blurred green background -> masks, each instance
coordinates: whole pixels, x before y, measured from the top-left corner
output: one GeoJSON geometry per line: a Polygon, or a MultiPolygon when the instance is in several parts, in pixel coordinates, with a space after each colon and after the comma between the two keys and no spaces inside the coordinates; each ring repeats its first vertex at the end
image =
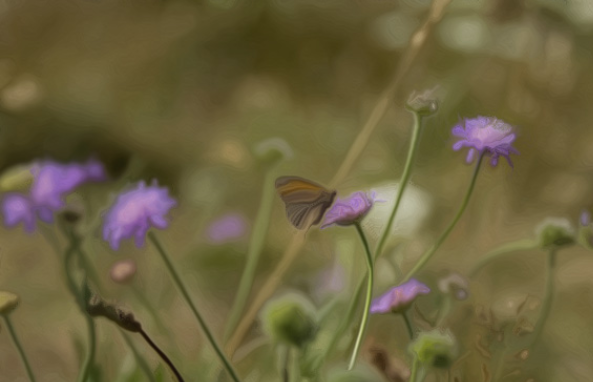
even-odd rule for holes
{"type": "MultiPolygon", "coordinates": [[[[88,203],[90,213],[99,214],[123,185],[116,179],[131,167],[132,180],[157,178],[181,202],[172,214],[172,227],[160,235],[171,250],[215,332],[221,333],[242,269],[250,233],[224,246],[209,243],[205,233],[210,222],[225,213],[238,212],[252,223],[262,195],[264,173],[253,153],[254,144],[275,136],[287,141],[295,155],[277,169],[278,175],[295,174],[326,183],[331,179],[394,73],[414,31],[425,21],[429,0],[124,1],[106,0],[1,1],[0,6],[0,171],[37,159],[82,160],[92,155],[105,163],[114,182],[86,188],[68,198],[71,203],[88,203]]],[[[401,246],[391,255],[405,270],[434,241],[457,209],[471,173],[462,153],[452,152],[450,128],[463,117],[496,116],[518,128],[513,170],[502,161],[497,168],[484,167],[468,211],[447,242],[420,276],[433,287],[446,269],[465,273],[485,252],[507,241],[533,236],[534,228],[545,216],[566,217],[576,226],[581,209],[593,206],[593,111],[593,2],[586,0],[452,0],[396,92],[393,102],[349,176],[337,186],[339,195],[385,186],[393,189],[404,163],[413,119],[403,106],[411,91],[435,88],[440,101],[439,113],[427,120],[412,181],[417,198],[409,201],[406,216],[396,227],[401,246]]],[[[1,228],[0,233],[0,288],[20,294],[22,302],[13,319],[40,381],[73,381],[80,358],[76,342],[84,341],[84,323],[66,290],[58,258],[40,235],[1,228]]],[[[593,293],[591,279],[593,259],[585,250],[574,247],[559,254],[558,291],[540,352],[518,366],[509,362],[509,373],[518,368],[517,381],[590,381],[593,374],[593,293]]],[[[134,258],[140,267],[133,285],[150,298],[167,324],[170,334],[162,333],[147,316],[145,325],[191,376],[215,363],[197,327],[150,246],[137,251],[129,242],[116,254],[94,232],[85,244],[104,282],[104,295],[143,315],[147,313],[127,287],[114,285],[108,278],[108,269],[117,259],[134,258]]],[[[459,307],[457,328],[475,324],[475,317],[461,313],[493,305],[501,315],[529,296],[536,302],[542,292],[544,258],[540,252],[526,252],[501,259],[472,283],[472,299],[459,307]]],[[[320,273],[338,262],[348,269],[364,267],[362,251],[352,229],[336,228],[310,232],[308,243],[281,286],[314,294],[320,273]]],[[[99,323],[99,358],[106,381],[121,379],[121,369],[133,369],[133,361],[114,327],[106,321],[99,323]]],[[[278,199],[254,289],[259,289],[293,234],[278,199]]],[[[368,337],[386,345],[395,356],[406,361],[405,335],[402,324],[380,317],[372,320],[368,337]]],[[[24,371],[4,329],[0,333],[0,382],[24,380],[24,371]]],[[[481,365],[492,361],[476,349],[476,334],[463,333],[463,353],[468,352],[466,381],[486,380],[481,365]]],[[[237,367],[250,380],[276,380],[273,365],[261,366],[267,350],[259,350],[237,367]]],[[[392,273],[379,274],[376,294],[395,283],[392,273]]],[[[365,224],[373,240],[381,229],[379,217],[365,224]]],[[[377,206],[377,215],[385,217],[387,206],[377,206]]],[[[148,349],[143,351],[154,365],[158,361],[148,349]]],[[[257,326],[246,341],[260,335],[257,326]]]]}

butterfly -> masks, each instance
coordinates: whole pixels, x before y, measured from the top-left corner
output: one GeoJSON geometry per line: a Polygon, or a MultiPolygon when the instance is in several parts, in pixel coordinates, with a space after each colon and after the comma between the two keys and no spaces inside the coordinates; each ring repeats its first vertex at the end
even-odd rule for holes
{"type": "Polygon", "coordinates": [[[336,190],[329,190],[322,186],[312,181],[296,176],[283,176],[276,179],[275,184],[276,189],[280,197],[285,204],[287,216],[290,222],[298,229],[308,228],[319,223],[327,210],[332,205],[336,195],[336,190]]]}

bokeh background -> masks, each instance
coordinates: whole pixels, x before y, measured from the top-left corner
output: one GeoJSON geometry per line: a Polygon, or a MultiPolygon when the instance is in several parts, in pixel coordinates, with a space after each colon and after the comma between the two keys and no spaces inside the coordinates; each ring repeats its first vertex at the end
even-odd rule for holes
{"type": "MultiPolygon", "coordinates": [[[[101,213],[127,181],[158,179],[180,202],[171,215],[171,227],[160,235],[170,249],[215,333],[221,333],[245,260],[252,225],[264,187],[264,171],[253,151],[257,144],[268,138],[283,138],[294,154],[275,170],[279,175],[296,174],[327,184],[334,175],[381,94],[393,76],[415,30],[426,20],[430,0],[212,0],[208,1],[2,0],[0,4],[0,170],[40,159],[71,161],[96,157],[105,163],[113,181],[83,188],[67,200],[73,205],[86,205],[87,221],[101,213]],[[245,229],[230,242],[218,243],[208,236],[208,226],[224,214],[239,214],[245,229]]],[[[413,117],[403,107],[411,92],[433,88],[441,103],[437,114],[426,120],[410,190],[387,257],[406,270],[435,239],[455,213],[472,171],[464,162],[464,154],[452,152],[450,129],[461,117],[496,116],[517,127],[514,169],[502,161],[497,168],[484,167],[469,209],[453,233],[420,277],[433,287],[447,270],[465,273],[489,250],[508,241],[534,236],[535,226],[547,216],[565,217],[577,225],[580,211],[593,205],[593,111],[593,2],[586,0],[452,0],[398,87],[387,111],[353,169],[336,188],[340,196],[356,190],[378,189],[391,199],[406,156],[413,117]]],[[[60,260],[40,234],[0,228],[0,289],[20,294],[22,302],[13,319],[40,381],[73,381],[76,376],[85,337],[84,322],[65,287],[60,260]]],[[[94,231],[84,243],[102,279],[103,295],[146,317],[144,326],[194,380],[216,380],[216,361],[152,248],[136,249],[130,242],[115,254],[94,231]],[[136,259],[139,271],[132,285],[154,304],[168,331],[151,319],[130,286],[117,286],[107,277],[111,264],[123,258],[136,259]]],[[[593,282],[593,257],[577,246],[561,252],[558,262],[558,288],[553,310],[538,352],[524,360],[508,355],[508,381],[590,381],[593,374],[593,282]]],[[[483,369],[493,358],[478,350],[481,326],[473,312],[492,307],[501,320],[516,320],[516,306],[527,299],[533,307],[526,317],[534,321],[543,288],[544,256],[540,250],[511,254],[482,272],[471,284],[472,298],[455,309],[453,329],[475,328],[460,334],[462,353],[466,355],[463,381],[489,380],[483,369]]],[[[305,247],[278,290],[299,289],[321,307],[323,287],[347,298],[365,263],[353,228],[312,229],[305,247]],[[337,286],[327,285],[327,270],[343,266],[345,275],[337,286]]],[[[118,331],[108,321],[99,321],[99,360],[106,381],[141,379],[118,331]]],[[[293,232],[277,199],[254,289],[258,289],[280,258],[293,232]]],[[[380,317],[372,319],[368,339],[380,342],[393,357],[408,363],[403,326],[396,320],[380,317]]],[[[277,379],[271,346],[260,346],[238,364],[238,370],[252,381],[277,379]]],[[[24,371],[6,331],[0,331],[0,382],[24,381],[24,371]]],[[[389,210],[389,201],[376,207],[365,226],[374,241],[389,210]]],[[[382,292],[397,281],[395,275],[384,269],[379,275],[375,292],[382,292]]],[[[380,381],[382,375],[365,354],[362,365],[380,381]]],[[[328,367],[343,367],[345,342],[328,367]]],[[[430,313],[438,299],[427,297],[420,307],[430,313]]],[[[244,343],[263,337],[257,323],[244,343]]],[[[158,363],[151,351],[138,344],[152,364],[158,363]]]]}

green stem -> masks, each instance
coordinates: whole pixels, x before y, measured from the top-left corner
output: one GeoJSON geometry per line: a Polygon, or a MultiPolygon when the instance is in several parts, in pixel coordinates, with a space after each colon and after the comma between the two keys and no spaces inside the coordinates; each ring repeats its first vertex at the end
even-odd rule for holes
{"type": "Polygon", "coordinates": [[[284,356],[282,368],[282,381],[285,382],[290,382],[290,373],[289,369],[290,361],[290,347],[286,346],[284,350],[284,356]]]}
{"type": "Polygon", "coordinates": [[[377,245],[374,256],[375,260],[381,255],[389,235],[406,188],[408,184],[412,171],[412,167],[417,152],[422,123],[422,116],[415,112],[412,112],[414,120],[412,136],[403,173],[400,180],[395,203],[388,220],[385,228],[382,233],[377,245]]]}
{"type": "Polygon", "coordinates": [[[138,365],[146,375],[150,382],[156,382],[156,379],[153,374],[147,362],[134,345],[132,341],[127,334],[127,333],[122,330],[119,330],[127,345],[130,349],[138,365]]]}
{"type": "Polygon", "coordinates": [[[64,266],[68,288],[75,299],[86,321],[88,334],[87,351],[82,367],[79,373],[78,382],[86,382],[88,378],[94,360],[96,349],[96,335],[95,324],[93,320],[86,311],[86,301],[84,301],[83,294],[77,285],[70,268],[70,262],[74,254],[80,250],[81,240],[75,233],[67,230],[65,230],[66,235],[70,238],[70,245],[64,256],[64,266]]]}
{"type": "Polygon", "coordinates": [[[356,361],[368,322],[369,313],[372,295],[374,275],[374,264],[372,255],[365,235],[359,223],[355,223],[354,225],[362,241],[365,251],[368,271],[367,280],[367,291],[365,300],[364,309],[359,329],[354,347],[349,364],[348,369],[349,371],[353,368],[356,361]]]}
{"type": "Polygon", "coordinates": [[[100,282],[100,278],[95,267],[91,263],[86,253],[82,248],[82,244],[77,245],[77,250],[79,257],[78,259],[81,266],[84,270],[89,279],[93,282],[95,289],[96,287],[100,294],[102,287],[100,282]]]}
{"type": "Polygon", "coordinates": [[[167,355],[157,346],[147,334],[144,330],[140,329],[139,333],[140,333],[144,340],[148,343],[150,347],[152,347],[162,360],[167,364],[170,369],[174,374],[178,382],[184,382],[184,380],[179,372],[167,355]]]}
{"type": "Polygon", "coordinates": [[[417,357],[418,356],[415,356],[413,362],[411,373],[410,377],[408,381],[411,382],[416,382],[418,374],[418,370],[420,363],[417,357]]]}
{"type": "Polygon", "coordinates": [[[34,376],[33,372],[22,346],[15,331],[11,321],[8,314],[3,316],[6,326],[15,345],[19,353],[21,359],[25,367],[30,382],[35,382],[36,380],[34,376]]]}
{"type": "Polygon", "coordinates": [[[292,382],[301,382],[302,379],[300,373],[300,369],[299,360],[300,350],[297,348],[293,348],[291,352],[290,353],[290,357],[291,361],[290,362],[291,366],[290,377],[289,381],[292,382]]]}
{"type": "Polygon", "coordinates": [[[539,247],[539,243],[532,239],[525,239],[504,244],[488,253],[482,258],[476,266],[472,269],[470,273],[470,277],[474,277],[481,269],[500,256],[506,254],[513,252],[527,250],[535,249],[539,247]]]}
{"type": "Polygon", "coordinates": [[[255,218],[254,227],[248,250],[246,263],[241,277],[234,303],[231,309],[224,333],[224,342],[228,339],[233,332],[240,319],[246,305],[252,286],[259,259],[264,245],[267,232],[270,224],[270,220],[274,202],[274,192],[272,171],[268,170],[264,179],[264,186],[259,209],[255,218]]]}
{"type": "Polygon", "coordinates": [[[409,317],[407,313],[407,311],[403,311],[401,315],[405,323],[408,333],[410,339],[411,341],[414,337],[414,331],[409,317]]]}
{"type": "Polygon", "coordinates": [[[89,376],[94,360],[96,349],[96,335],[95,324],[93,320],[89,315],[85,313],[86,323],[87,321],[88,339],[88,347],[83,366],[79,375],[78,382],[86,382],[89,376]]]}
{"type": "Polygon", "coordinates": [[[403,284],[408,281],[413,276],[428,262],[438,249],[443,242],[444,242],[458,222],[463,214],[468,204],[474,189],[484,156],[484,152],[480,154],[473,173],[468,190],[465,195],[459,210],[454,218],[445,231],[441,235],[436,242],[420,259],[411,270],[410,270],[402,281],[403,284]]]}
{"type": "Polygon", "coordinates": [[[183,282],[164,248],[156,236],[152,231],[148,231],[148,237],[156,248],[167,268],[174,282],[189,306],[207,338],[213,348],[224,365],[227,371],[235,382],[241,382],[233,367],[216,341],[213,335],[192,300],[183,282]]]}
{"type": "Polygon", "coordinates": [[[531,346],[537,342],[542,332],[551,310],[554,292],[554,273],[556,258],[556,248],[551,248],[547,254],[546,277],[544,295],[539,318],[535,326],[532,336],[531,346]]]}
{"type": "Polygon", "coordinates": [[[346,313],[343,318],[337,330],[333,334],[329,344],[325,350],[323,357],[324,359],[331,353],[332,353],[337,343],[342,337],[343,333],[345,332],[349,325],[353,320],[355,310],[360,300],[361,292],[364,284],[361,280],[358,285],[353,295],[355,296],[351,300],[346,313]]]}

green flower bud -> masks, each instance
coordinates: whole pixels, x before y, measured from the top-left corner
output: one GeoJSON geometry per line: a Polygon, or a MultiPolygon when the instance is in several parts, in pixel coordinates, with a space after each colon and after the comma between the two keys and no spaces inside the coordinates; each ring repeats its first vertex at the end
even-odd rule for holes
{"type": "Polygon", "coordinates": [[[22,192],[28,190],[33,180],[33,175],[31,171],[31,165],[19,165],[10,168],[3,172],[0,176],[0,192],[20,191],[22,192]]]}
{"type": "Polygon", "coordinates": [[[0,291],[0,315],[5,316],[11,313],[18,306],[19,302],[19,297],[15,294],[8,292],[4,291],[0,291]]]}
{"type": "Polygon", "coordinates": [[[253,150],[255,155],[263,165],[272,166],[284,160],[292,158],[293,152],[291,148],[287,142],[280,138],[270,138],[258,143],[253,150]]]}
{"type": "Polygon", "coordinates": [[[456,340],[449,330],[435,329],[427,332],[421,332],[415,340],[410,345],[409,351],[416,356],[420,362],[428,366],[439,368],[445,368],[449,367],[457,356],[458,352],[456,340]]]}
{"type": "Polygon", "coordinates": [[[426,90],[420,93],[414,92],[410,95],[406,104],[406,108],[411,111],[420,115],[424,116],[428,116],[433,114],[438,111],[438,100],[434,94],[436,89],[429,89],[431,90],[426,90]]]}
{"type": "Polygon", "coordinates": [[[310,302],[304,297],[295,293],[290,293],[275,300],[268,303],[263,311],[262,317],[264,325],[264,330],[276,341],[299,347],[301,347],[315,338],[317,330],[317,325],[314,308],[310,302]]]}
{"type": "Polygon", "coordinates": [[[536,234],[541,247],[545,248],[553,246],[566,246],[574,244],[576,237],[575,230],[571,223],[567,219],[561,218],[547,218],[541,223],[540,223],[536,229],[536,234]]]}

